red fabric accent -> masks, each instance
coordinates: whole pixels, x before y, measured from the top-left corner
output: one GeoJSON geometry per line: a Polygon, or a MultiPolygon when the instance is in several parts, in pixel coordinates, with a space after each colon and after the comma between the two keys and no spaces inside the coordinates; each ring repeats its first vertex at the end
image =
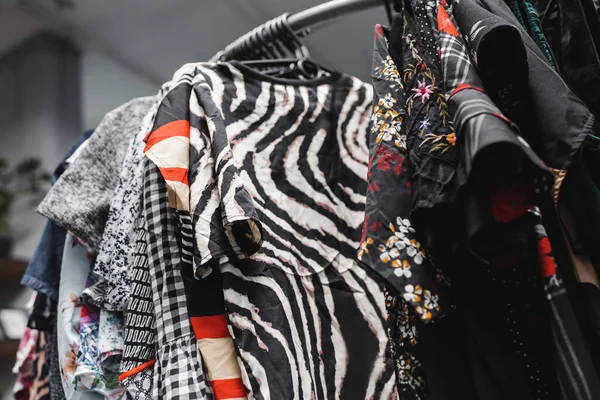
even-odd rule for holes
{"type": "Polygon", "coordinates": [[[227,322],[225,314],[222,314],[213,316],[193,317],[190,318],[197,341],[203,339],[226,338],[230,337],[227,326],[227,322]]]}
{"type": "Polygon", "coordinates": [[[503,114],[497,113],[493,113],[491,114],[499,118],[508,123],[511,123],[510,119],[509,119],[505,116],[503,114]]]}
{"type": "Polygon", "coordinates": [[[120,382],[129,377],[138,373],[151,366],[155,364],[156,360],[151,360],[149,361],[144,363],[119,375],[118,380],[120,382]]]}
{"type": "Polygon", "coordinates": [[[538,240],[537,246],[540,263],[543,276],[547,278],[552,276],[556,274],[556,264],[554,259],[551,254],[552,254],[552,250],[551,245],[547,237],[543,237],[538,240]]]}
{"type": "Polygon", "coordinates": [[[161,141],[171,137],[179,136],[188,138],[190,137],[189,128],[190,130],[190,125],[189,121],[185,120],[177,120],[166,124],[162,126],[150,133],[147,137],[146,146],[143,152],[146,152],[153,146],[161,141]]]}
{"type": "Polygon", "coordinates": [[[444,32],[452,36],[456,37],[460,36],[459,35],[458,31],[447,13],[443,5],[439,5],[438,8],[437,20],[439,32],[444,32]]]}
{"type": "Polygon", "coordinates": [[[241,378],[234,378],[232,379],[224,379],[212,381],[212,385],[215,399],[220,400],[235,398],[245,398],[247,397],[244,385],[241,378]]]}
{"type": "Polygon", "coordinates": [[[495,220],[504,223],[514,220],[528,211],[531,207],[531,196],[532,198],[531,188],[526,185],[518,185],[509,187],[503,186],[495,187],[490,194],[491,208],[492,214],[495,220]]]}
{"type": "Polygon", "coordinates": [[[463,90],[470,89],[482,92],[484,93],[484,90],[481,88],[473,86],[469,84],[464,83],[460,83],[462,84],[457,85],[457,87],[451,91],[449,97],[451,97],[457,93],[463,90]]]}
{"type": "Polygon", "coordinates": [[[375,34],[374,39],[376,40],[384,34],[383,28],[381,24],[376,24],[375,27],[375,34]]]}
{"type": "Polygon", "coordinates": [[[174,167],[168,168],[164,168],[158,167],[161,173],[165,180],[181,182],[189,186],[188,175],[188,170],[184,168],[174,167]]]}

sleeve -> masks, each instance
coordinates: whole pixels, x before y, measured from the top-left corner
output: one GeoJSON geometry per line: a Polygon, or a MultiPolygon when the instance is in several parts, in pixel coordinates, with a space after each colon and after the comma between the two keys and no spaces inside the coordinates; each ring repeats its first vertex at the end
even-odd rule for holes
{"type": "Polygon", "coordinates": [[[145,153],[158,167],[167,183],[171,206],[179,211],[189,212],[192,218],[195,238],[194,249],[196,275],[201,277],[212,264],[245,258],[257,251],[262,241],[262,230],[254,202],[243,181],[229,142],[222,113],[213,98],[212,90],[206,81],[201,80],[195,70],[188,68],[188,72],[180,74],[178,83],[166,96],[158,110],[153,129],[146,139],[145,153]]]}

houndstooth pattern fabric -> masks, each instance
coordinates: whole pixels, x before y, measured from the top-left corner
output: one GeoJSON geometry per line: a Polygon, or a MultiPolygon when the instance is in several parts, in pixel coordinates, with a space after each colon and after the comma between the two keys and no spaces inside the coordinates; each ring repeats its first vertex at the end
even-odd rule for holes
{"type": "Polygon", "coordinates": [[[157,167],[150,160],[146,160],[144,179],[144,207],[148,228],[148,258],[152,280],[152,288],[156,319],[157,347],[157,358],[154,373],[153,398],[186,399],[207,399],[207,388],[196,340],[188,317],[184,285],[180,270],[183,261],[180,256],[179,240],[180,236],[175,224],[175,211],[169,205],[166,184],[157,167]]]}

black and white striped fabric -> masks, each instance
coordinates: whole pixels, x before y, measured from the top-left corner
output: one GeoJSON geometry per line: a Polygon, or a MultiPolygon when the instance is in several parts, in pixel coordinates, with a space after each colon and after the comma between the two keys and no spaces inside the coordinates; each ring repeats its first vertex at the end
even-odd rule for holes
{"type": "Polygon", "coordinates": [[[176,232],[175,211],[169,206],[166,184],[157,167],[147,159],[144,177],[144,204],[145,216],[148,226],[147,240],[148,246],[148,258],[152,280],[152,291],[156,320],[156,363],[154,367],[153,393],[152,397],[156,399],[206,399],[206,383],[202,363],[187,311],[185,290],[180,268],[181,259],[176,232]]]}
{"type": "MultiPolygon", "coordinates": [[[[194,217],[194,232],[204,234],[204,241],[196,240],[197,252],[219,262],[229,327],[239,354],[244,384],[251,397],[257,399],[391,399],[397,397],[393,366],[389,356],[385,326],[385,302],[380,286],[355,261],[364,216],[368,154],[367,137],[373,93],[372,87],[351,76],[337,75],[315,81],[294,82],[261,75],[240,64],[187,64],[175,74],[174,88],[168,96],[171,107],[184,107],[176,115],[186,115],[190,125],[190,207],[194,217]],[[261,225],[262,243],[254,253],[222,257],[223,239],[236,206],[241,219],[256,218],[261,225]],[[222,185],[222,175],[213,173],[217,165],[239,170],[235,187],[220,187],[214,199],[215,185],[222,185]],[[207,144],[224,134],[228,140],[227,153],[214,152],[209,164],[203,161],[207,144]],[[233,201],[241,189],[250,195],[252,203],[233,201]],[[192,84],[192,91],[181,89],[182,99],[176,96],[177,88],[192,84]]],[[[229,238],[231,248],[243,238],[229,238]]]]}
{"type": "Polygon", "coordinates": [[[146,218],[140,217],[136,222],[136,239],[129,278],[131,285],[125,316],[124,349],[120,367],[121,377],[121,382],[127,389],[131,397],[136,400],[152,399],[153,364],[155,360],[155,338],[156,322],[154,312],[151,277],[148,263],[146,218]]]}

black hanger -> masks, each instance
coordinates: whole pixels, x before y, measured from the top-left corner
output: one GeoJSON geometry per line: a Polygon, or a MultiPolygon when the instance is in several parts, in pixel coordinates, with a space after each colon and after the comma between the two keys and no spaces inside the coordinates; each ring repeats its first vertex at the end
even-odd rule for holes
{"type": "MultiPolygon", "coordinates": [[[[333,71],[311,59],[308,48],[303,44],[291,27],[287,20],[289,14],[285,14],[255,29],[245,36],[241,43],[229,54],[238,55],[235,59],[250,67],[261,70],[270,75],[301,79],[313,79],[332,73],[333,71]]],[[[224,61],[228,60],[228,53],[221,58],[224,61]]]]}
{"type": "Polygon", "coordinates": [[[383,0],[386,13],[389,25],[391,26],[392,22],[392,0],[383,0]]]}

